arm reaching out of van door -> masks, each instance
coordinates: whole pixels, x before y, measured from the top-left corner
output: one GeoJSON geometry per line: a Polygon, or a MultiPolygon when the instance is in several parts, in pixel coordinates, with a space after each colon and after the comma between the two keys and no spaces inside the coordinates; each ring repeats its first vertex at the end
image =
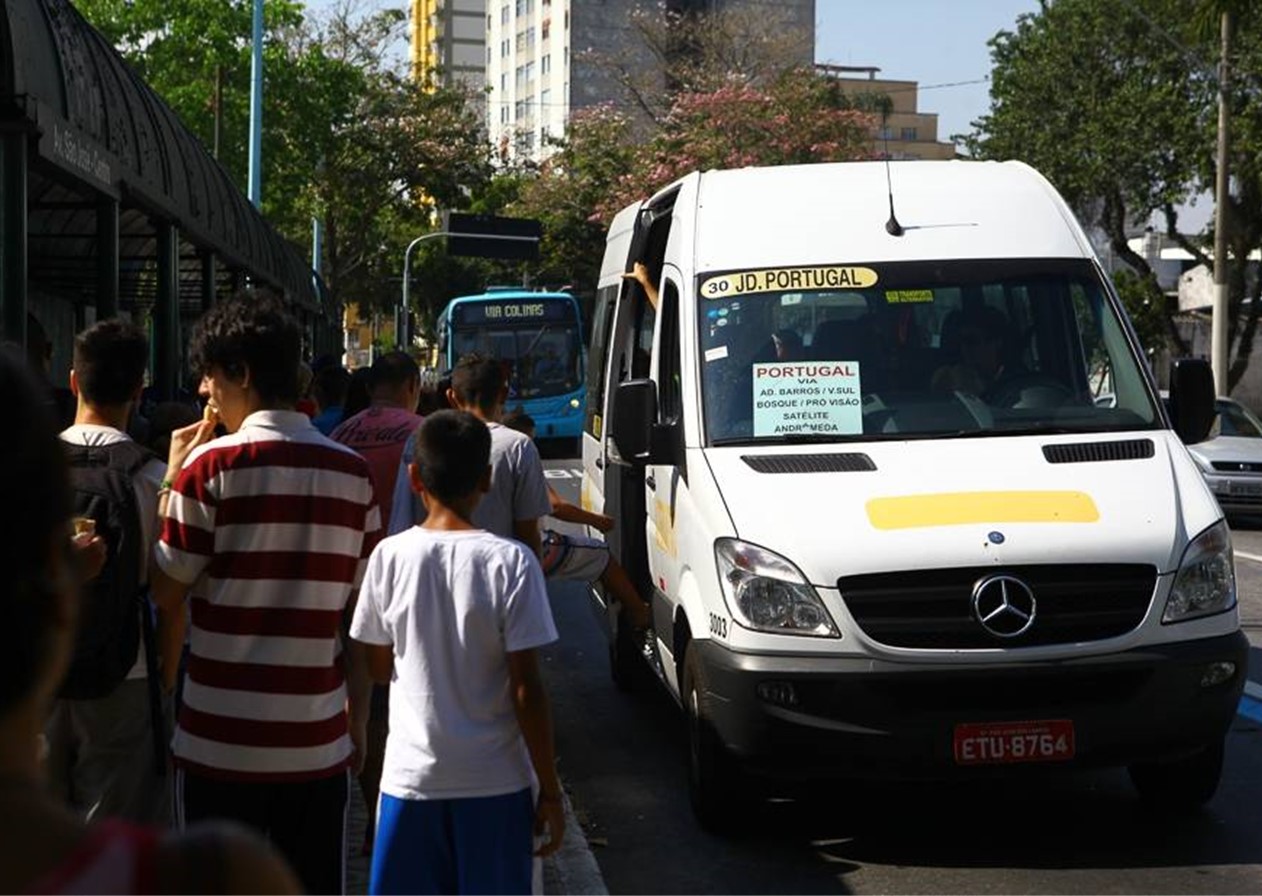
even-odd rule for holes
{"type": "Polygon", "coordinates": [[[647,266],[638,261],[634,263],[632,272],[623,274],[623,278],[632,279],[641,285],[652,307],[656,310],[658,306],[658,291],[656,286],[649,275],[647,266]]]}

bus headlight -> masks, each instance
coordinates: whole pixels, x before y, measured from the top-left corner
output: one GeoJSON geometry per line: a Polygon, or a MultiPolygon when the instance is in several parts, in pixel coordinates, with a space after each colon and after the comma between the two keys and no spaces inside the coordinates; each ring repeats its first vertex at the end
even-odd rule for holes
{"type": "Polygon", "coordinates": [[[1194,538],[1186,548],[1162,617],[1162,623],[1179,622],[1224,612],[1236,605],[1236,587],[1233,552],[1230,534],[1225,521],[1221,520],[1194,538]]]}
{"type": "Polygon", "coordinates": [[[719,576],[726,603],[736,622],[747,629],[783,634],[792,634],[822,637],[839,637],[839,632],[821,599],[799,570],[789,561],[770,551],[735,539],[723,538],[715,542],[715,553],[719,576]]]}

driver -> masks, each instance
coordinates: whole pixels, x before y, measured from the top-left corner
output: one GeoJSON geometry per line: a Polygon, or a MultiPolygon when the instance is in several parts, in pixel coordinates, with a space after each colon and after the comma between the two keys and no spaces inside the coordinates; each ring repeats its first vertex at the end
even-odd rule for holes
{"type": "Polygon", "coordinates": [[[1020,373],[1009,365],[1007,344],[1010,331],[1006,316],[999,310],[990,306],[984,306],[963,313],[958,322],[959,361],[939,367],[932,376],[931,387],[934,392],[962,392],[981,397],[992,391],[1000,381],[1020,373]]]}

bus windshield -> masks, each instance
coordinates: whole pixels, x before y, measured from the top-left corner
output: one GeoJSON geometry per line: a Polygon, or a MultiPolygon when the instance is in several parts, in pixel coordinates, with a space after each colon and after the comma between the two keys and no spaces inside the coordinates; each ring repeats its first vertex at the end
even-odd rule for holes
{"type": "Polygon", "coordinates": [[[699,331],[705,423],[710,444],[742,444],[1110,431],[1161,426],[1161,417],[1124,325],[1094,266],[1086,260],[1035,259],[836,265],[805,269],[705,272],[698,277],[699,331]]]}
{"type": "Polygon", "coordinates": [[[451,308],[451,364],[464,355],[474,352],[497,358],[508,366],[510,399],[524,399],[563,395],[579,389],[582,384],[581,334],[575,305],[570,298],[547,299],[531,296],[527,298],[509,298],[461,302],[451,308]]]}

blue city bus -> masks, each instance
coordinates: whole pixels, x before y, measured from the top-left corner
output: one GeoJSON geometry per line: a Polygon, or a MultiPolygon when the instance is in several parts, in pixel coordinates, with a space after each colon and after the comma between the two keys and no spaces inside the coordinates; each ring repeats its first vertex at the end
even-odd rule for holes
{"type": "Polygon", "coordinates": [[[437,319],[437,333],[442,367],[449,369],[464,355],[475,352],[502,360],[508,369],[509,383],[508,409],[522,408],[535,421],[537,438],[579,440],[586,400],[584,345],[579,304],[569,293],[535,292],[513,287],[491,287],[483,294],[453,298],[437,319]]]}

